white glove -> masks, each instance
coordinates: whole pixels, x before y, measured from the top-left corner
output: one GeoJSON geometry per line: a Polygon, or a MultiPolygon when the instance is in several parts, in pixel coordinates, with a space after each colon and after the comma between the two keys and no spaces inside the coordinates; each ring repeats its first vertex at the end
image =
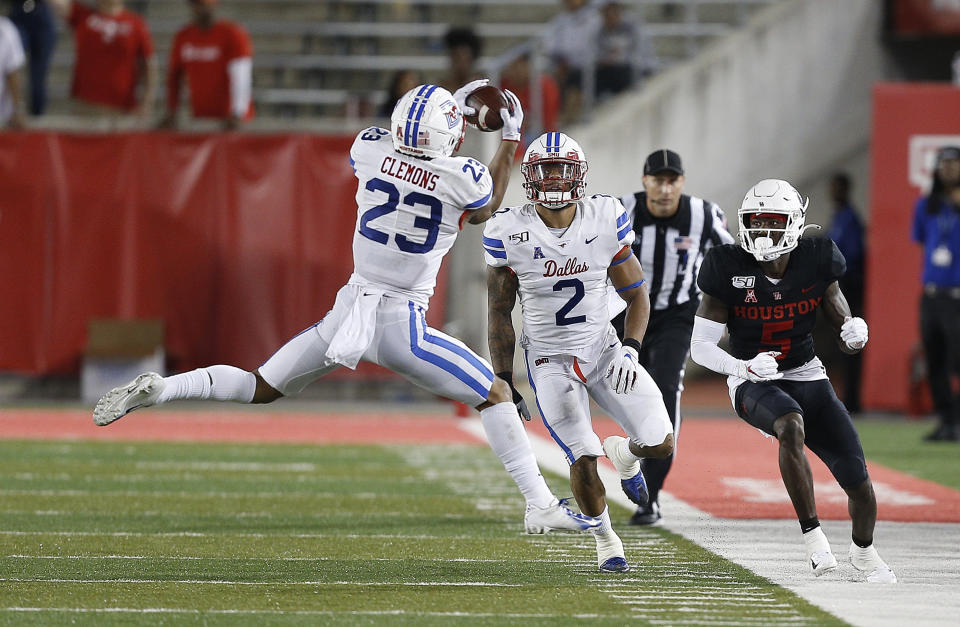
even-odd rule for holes
{"type": "Polygon", "coordinates": [[[639,356],[636,350],[629,346],[622,346],[619,358],[615,359],[608,369],[606,376],[609,380],[611,388],[618,394],[627,394],[635,389],[638,377],[639,363],[639,356]]]}
{"type": "Polygon", "coordinates": [[[477,113],[475,108],[467,106],[465,102],[467,97],[473,92],[489,83],[489,79],[479,79],[470,82],[458,89],[453,96],[458,107],[464,115],[473,115],[477,113]]]}
{"type": "Polygon", "coordinates": [[[519,100],[510,90],[503,90],[506,96],[513,106],[513,112],[512,116],[507,108],[500,108],[500,114],[504,124],[501,131],[502,140],[506,140],[519,142],[521,139],[521,128],[524,116],[523,110],[519,100]]]}
{"type": "Polygon", "coordinates": [[[783,374],[778,371],[778,364],[775,358],[781,354],[777,350],[760,353],[749,361],[741,360],[737,362],[737,376],[751,382],[759,382],[770,381],[782,378],[783,374]]]}
{"type": "Polygon", "coordinates": [[[840,330],[840,338],[850,350],[861,350],[866,344],[868,340],[868,327],[866,322],[860,317],[848,317],[845,318],[840,330]]]}

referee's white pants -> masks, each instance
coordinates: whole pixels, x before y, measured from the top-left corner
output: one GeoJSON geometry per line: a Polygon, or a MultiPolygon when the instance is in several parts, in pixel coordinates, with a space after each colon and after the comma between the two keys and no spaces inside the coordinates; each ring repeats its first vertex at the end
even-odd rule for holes
{"type": "Polygon", "coordinates": [[[620,425],[631,441],[641,446],[660,445],[673,430],[659,390],[647,371],[640,367],[635,389],[627,394],[617,394],[611,388],[605,375],[611,363],[619,357],[621,346],[614,335],[596,362],[586,363],[571,356],[540,354],[527,350],[525,356],[527,369],[543,422],[564,453],[570,465],[583,456],[604,457],[600,439],[593,430],[590,412],[590,397],[620,425]]]}
{"type": "MultiPolygon", "coordinates": [[[[376,327],[372,342],[363,353],[362,360],[381,365],[434,394],[462,402],[472,407],[482,404],[488,397],[494,377],[490,364],[457,339],[427,325],[423,308],[412,301],[384,295],[378,304],[374,323],[376,327]]],[[[287,342],[258,369],[266,382],[285,395],[296,395],[312,382],[341,366],[326,355],[331,340],[344,322],[346,313],[335,306],[323,320],[305,330],[287,342]]]]}

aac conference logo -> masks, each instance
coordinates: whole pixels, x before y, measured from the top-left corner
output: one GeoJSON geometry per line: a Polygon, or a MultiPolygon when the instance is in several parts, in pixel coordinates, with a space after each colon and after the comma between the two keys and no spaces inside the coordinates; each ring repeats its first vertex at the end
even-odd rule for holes
{"type": "Polygon", "coordinates": [[[908,153],[908,180],[911,185],[920,189],[922,193],[927,193],[932,180],[936,156],[939,150],[945,146],[955,146],[960,145],[960,135],[914,135],[909,138],[908,153]]]}

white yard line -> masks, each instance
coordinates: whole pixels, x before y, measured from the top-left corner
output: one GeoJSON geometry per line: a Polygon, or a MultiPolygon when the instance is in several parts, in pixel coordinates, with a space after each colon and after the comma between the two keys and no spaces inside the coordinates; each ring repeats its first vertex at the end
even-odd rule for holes
{"type": "Polygon", "coordinates": [[[176,608],[124,608],[120,607],[100,608],[59,607],[55,608],[39,607],[8,607],[0,608],[0,612],[41,613],[55,613],[106,614],[116,613],[145,614],[235,615],[300,616],[328,616],[332,617],[351,616],[393,616],[436,617],[459,617],[512,618],[521,618],[598,619],[607,620],[609,617],[593,614],[545,613],[513,613],[471,612],[450,612],[403,610],[356,610],[352,611],[330,610],[273,610],[251,609],[202,609],[176,608]]]}
{"type": "MultiPolygon", "coordinates": [[[[896,572],[901,583],[894,585],[867,584],[849,562],[847,553],[850,542],[850,522],[826,521],[822,525],[842,566],[838,571],[816,579],[806,564],[807,559],[797,523],[793,520],[750,520],[717,518],[663,491],[660,496],[664,527],[733,562],[795,593],[802,598],[852,624],[865,627],[957,625],[960,608],[960,523],[891,523],[882,521],[882,507],[876,533],[876,544],[881,555],[896,572]]],[[[542,469],[566,476],[570,468],[556,443],[528,431],[534,451],[542,469]]],[[[635,508],[622,492],[616,472],[602,463],[599,467],[609,501],[627,509],[612,512],[615,526],[626,525],[626,512],[635,508]]],[[[460,420],[461,428],[485,440],[479,418],[460,420]]]]}
{"type": "Polygon", "coordinates": [[[371,582],[345,581],[259,581],[255,582],[245,581],[217,580],[182,580],[166,579],[162,580],[127,578],[107,579],[35,578],[0,578],[0,582],[33,583],[52,583],[105,584],[128,583],[211,585],[216,585],[260,587],[309,586],[322,587],[326,586],[391,587],[395,586],[404,587],[521,587],[525,584],[512,584],[488,582],[371,582]]]}

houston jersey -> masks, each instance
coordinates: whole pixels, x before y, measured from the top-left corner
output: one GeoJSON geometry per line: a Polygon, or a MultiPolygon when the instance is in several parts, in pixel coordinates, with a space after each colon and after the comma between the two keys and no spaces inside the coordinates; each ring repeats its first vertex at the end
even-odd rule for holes
{"type": "Polygon", "coordinates": [[[542,221],[533,204],[497,211],[486,224],[483,241],[487,263],[496,267],[509,266],[518,277],[523,319],[522,345],[537,352],[580,356],[586,359],[599,350],[610,327],[611,312],[608,307],[607,270],[617,253],[632,243],[634,235],[626,213],[619,200],[605,195],[595,195],[579,202],[573,222],[561,236],[554,235],[542,221]]]}
{"type": "Polygon", "coordinates": [[[815,358],[812,332],[816,322],[816,314],[828,286],[845,273],[845,260],[831,239],[815,237],[801,239],[792,251],[784,277],[775,284],[766,277],[754,257],[736,245],[723,245],[710,250],[704,260],[698,278],[699,286],[703,292],[719,299],[727,305],[731,353],[737,358],[748,360],[765,351],[779,351],[780,371],[798,368],[815,358]]]}
{"type": "Polygon", "coordinates": [[[383,286],[425,306],[433,292],[442,259],[454,243],[467,211],[478,209],[488,204],[492,196],[493,183],[486,166],[469,157],[441,157],[428,160],[402,155],[394,150],[389,131],[372,126],[358,134],[351,148],[351,164],[359,181],[357,194],[358,218],[353,243],[355,273],[366,280],[383,286]]]}

